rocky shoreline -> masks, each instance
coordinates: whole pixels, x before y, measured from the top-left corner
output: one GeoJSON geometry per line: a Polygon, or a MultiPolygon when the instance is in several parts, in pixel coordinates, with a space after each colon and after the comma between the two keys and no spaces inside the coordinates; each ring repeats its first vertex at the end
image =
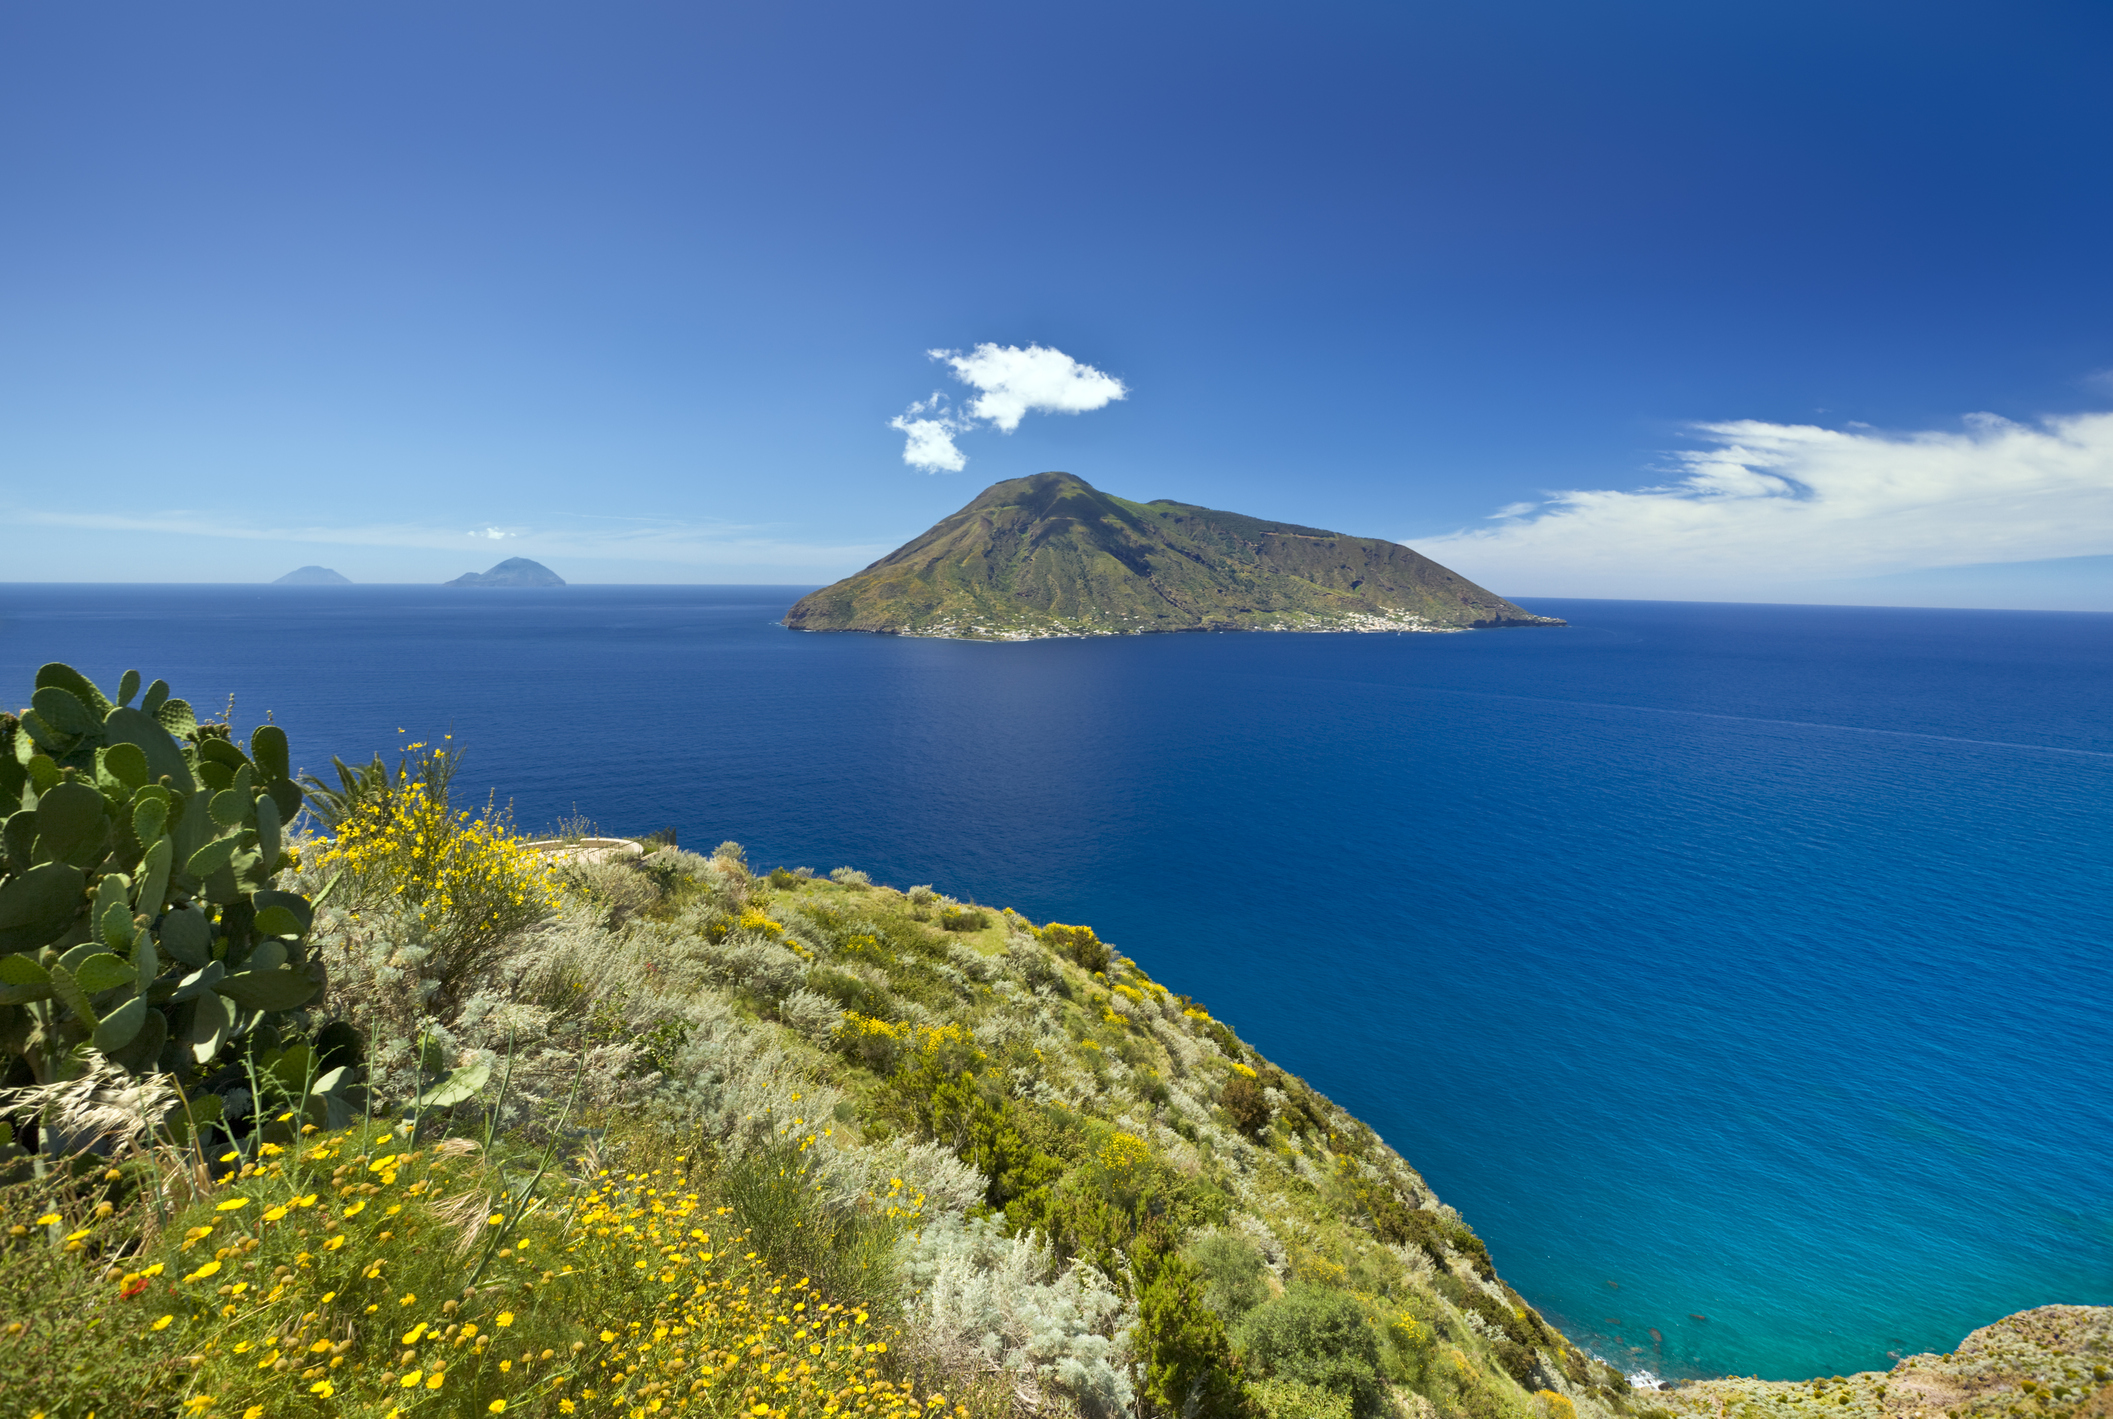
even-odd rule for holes
{"type": "Polygon", "coordinates": [[[1905,1356],[1890,1369],[1790,1383],[1733,1377],[1686,1382],[1649,1399],[1676,1419],[1944,1419],[2113,1419],[2113,1306],[2050,1305],[2014,1314],[1969,1334],[1952,1353],[1905,1356]]]}

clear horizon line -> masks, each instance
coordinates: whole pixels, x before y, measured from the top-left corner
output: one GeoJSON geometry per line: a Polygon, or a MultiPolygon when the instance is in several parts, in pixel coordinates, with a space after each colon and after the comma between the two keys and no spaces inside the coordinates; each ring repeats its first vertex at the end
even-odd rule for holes
{"type": "MultiPolygon", "coordinates": [[[[467,591],[550,591],[591,587],[679,588],[690,587],[820,588],[835,583],[818,581],[716,581],[670,582],[626,581],[608,582],[568,581],[559,587],[454,587],[448,582],[402,581],[311,584],[268,582],[179,581],[169,580],[108,581],[84,580],[0,581],[0,588],[22,587],[97,586],[264,588],[301,591],[332,592],[365,587],[386,588],[421,587],[467,591]]],[[[1972,611],[1996,614],[2113,616],[2113,611],[2063,607],[2018,607],[1928,604],[1787,601],[1755,599],[1533,595],[1506,597],[1516,604],[1539,601],[1682,605],[1745,606],[1820,609],[1972,611]]]]}

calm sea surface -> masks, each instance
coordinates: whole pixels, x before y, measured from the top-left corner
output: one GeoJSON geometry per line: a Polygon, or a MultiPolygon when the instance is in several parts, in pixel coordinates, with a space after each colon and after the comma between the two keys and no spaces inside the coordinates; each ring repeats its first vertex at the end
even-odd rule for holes
{"type": "Polygon", "coordinates": [[[1086,922],[1380,1130],[1486,1238],[1504,1275],[1578,1340],[1634,1369],[1804,1377],[1885,1365],[1890,1352],[1952,1348],[1967,1330],[2025,1306],[2113,1297],[2113,616],[1613,602],[1529,602],[1573,627],[1454,635],[1186,635],[1005,645],[791,634],[773,623],[801,588],[569,588],[559,591],[0,585],[0,699],[24,704],[36,664],[64,658],[107,685],[133,665],[208,709],[232,693],[241,729],[274,715],[309,768],[451,730],[470,755],[458,785],[495,790],[534,828],[577,811],[621,833],[676,825],[689,847],[738,838],[758,865],[858,866],[897,886],[921,882],[1044,918],[1086,922]]]}

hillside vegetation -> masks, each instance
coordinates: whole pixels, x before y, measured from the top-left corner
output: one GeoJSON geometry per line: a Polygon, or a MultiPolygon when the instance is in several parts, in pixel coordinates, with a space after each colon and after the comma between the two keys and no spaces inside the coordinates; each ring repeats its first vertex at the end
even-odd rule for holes
{"type": "MultiPolygon", "coordinates": [[[[872,883],[859,871],[753,870],[732,842],[711,853],[575,837],[529,844],[497,813],[452,805],[453,749],[424,744],[294,785],[283,730],[197,721],[188,705],[128,674],[115,701],[64,666],[41,671],[35,709],[0,719],[0,786],[25,805],[8,818],[0,886],[0,1037],[9,1070],[0,1100],[0,1413],[64,1418],[547,1415],[1055,1415],[1267,1419],[1666,1419],[1888,1407],[1884,1380],[1788,1389],[1734,1381],[1646,1395],[1570,1344],[1503,1282],[1475,1233],[1383,1141],[1091,929],[872,883]],[[278,802],[300,791],[315,831],[281,834],[278,802]]],[[[1924,1419],[2027,1413],[2104,1419],[2103,1311],[1984,1350],[1957,1383],[1893,1382],[1891,1405],[1924,1419]]]]}
{"type": "Polygon", "coordinates": [[[1054,472],[997,483],[960,511],[860,573],[806,596],[789,611],[784,624],[802,630],[852,630],[978,638],[1207,630],[1434,630],[1562,624],[1533,615],[1396,542],[1358,537],[1167,501],[1136,503],[1102,492],[1074,475],[1054,472]]]}
{"type": "Polygon", "coordinates": [[[1734,1378],[1692,1382],[1655,1398],[1680,1419],[1973,1419],[2113,1419],[2113,1308],[2054,1304],[2021,1312],[1970,1333],[1952,1353],[1905,1356],[1889,1370],[1787,1383],[1734,1378]]]}

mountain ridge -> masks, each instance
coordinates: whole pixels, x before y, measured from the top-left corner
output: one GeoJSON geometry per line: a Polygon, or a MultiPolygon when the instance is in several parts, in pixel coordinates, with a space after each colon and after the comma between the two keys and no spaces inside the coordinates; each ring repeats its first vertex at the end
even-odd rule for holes
{"type": "Polygon", "coordinates": [[[469,572],[444,584],[448,586],[497,588],[556,587],[566,585],[565,581],[545,566],[528,558],[516,557],[500,562],[484,573],[469,572]]]}
{"type": "Polygon", "coordinates": [[[309,564],[296,569],[274,580],[271,585],[352,585],[350,579],[330,568],[309,564]]]}
{"type": "Polygon", "coordinates": [[[1205,630],[1358,630],[1435,631],[1564,624],[1532,614],[1399,543],[1161,499],[1143,504],[1109,494],[1070,473],[1049,472],[995,483],[963,508],[855,575],[803,597],[784,617],[789,628],[996,639],[1205,630]]]}

